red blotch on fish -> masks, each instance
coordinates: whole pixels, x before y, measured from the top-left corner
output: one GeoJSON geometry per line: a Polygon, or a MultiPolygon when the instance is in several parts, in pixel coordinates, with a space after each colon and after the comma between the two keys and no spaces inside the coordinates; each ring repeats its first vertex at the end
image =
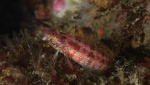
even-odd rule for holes
{"type": "Polygon", "coordinates": [[[62,33],[61,33],[57,31],[53,31],[45,30],[45,33],[44,34],[46,38],[55,49],[58,50],[66,56],[67,56],[79,64],[87,67],[90,68],[97,70],[107,70],[109,68],[112,61],[113,60],[108,57],[103,55],[99,52],[99,51],[91,49],[91,47],[82,42],[81,42],[77,40],[73,37],[69,35],[62,33]]]}

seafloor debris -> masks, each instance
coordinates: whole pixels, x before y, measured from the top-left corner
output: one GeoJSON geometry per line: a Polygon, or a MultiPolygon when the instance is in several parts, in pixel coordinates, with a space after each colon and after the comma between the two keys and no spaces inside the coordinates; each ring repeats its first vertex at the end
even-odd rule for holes
{"type": "MultiPolygon", "coordinates": [[[[13,38],[10,38],[6,35],[0,36],[0,84],[5,85],[69,85],[150,85],[150,71],[149,67],[150,51],[150,32],[149,13],[149,8],[150,0],[119,0],[121,1],[113,0],[83,0],[82,3],[78,0],[66,0],[68,8],[67,7],[68,12],[64,12],[63,16],[59,17],[53,13],[53,8],[48,8],[53,6],[51,0],[27,0],[27,5],[23,5],[23,8],[28,8],[28,10],[34,14],[35,10],[38,12],[38,17],[34,17],[39,20],[34,19],[27,23],[23,23],[22,28],[19,34],[14,34],[13,38]],[[93,49],[98,50],[101,54],[106,56],[113,57],[112,63],[110,68],[105,71],[99,71],[89,68],[82,66],[72,60],[69,61],[75,66],[73,70],[69,68],[66,57],[61,53],[57,53],[57,59],[54,63],[54,61],[56,50],[46,41],[42,40],[44,33],[43,31],[45,27],[51,30],[59,31],[65,34],[69,34],[79,41],[84,43],[93,49]],[[71,12],[71,7],[75,9],[71,12]]],[[[25,13],[29,14],[27,10],[25,13]]]]}

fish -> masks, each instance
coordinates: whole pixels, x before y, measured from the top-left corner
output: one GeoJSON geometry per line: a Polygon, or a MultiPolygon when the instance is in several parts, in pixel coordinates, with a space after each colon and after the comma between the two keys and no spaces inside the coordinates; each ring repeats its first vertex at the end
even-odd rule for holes
{"type": "Polygon", "coordinates": [[[103,71],[108,69],[109,67],[110,69],[110,65],[112,61],[112,59],[108,57],[103,55],[98,51],[93,49],[88,45],[80,41],[74,37],[68,34],[63,33],[58,31],[45,30],[44,35],[45,40],[47,40],[52,46],[54,48],[63,54],[71,59],[77,63],[81,65],[95,70],[99,70],[103,71]]]}

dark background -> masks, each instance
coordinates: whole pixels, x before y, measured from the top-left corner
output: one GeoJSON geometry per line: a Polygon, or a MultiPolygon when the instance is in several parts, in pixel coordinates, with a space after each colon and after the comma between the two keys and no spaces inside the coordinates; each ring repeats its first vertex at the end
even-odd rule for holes
{"type": "Polygon", "coordinates": [[[20,27],[22,19],[22,11],[21,4],[21,0],[0,0],[0,35],[5,34],[9,34],[11,35],[13,31],[18,32],[19,32],[20,27]]]}

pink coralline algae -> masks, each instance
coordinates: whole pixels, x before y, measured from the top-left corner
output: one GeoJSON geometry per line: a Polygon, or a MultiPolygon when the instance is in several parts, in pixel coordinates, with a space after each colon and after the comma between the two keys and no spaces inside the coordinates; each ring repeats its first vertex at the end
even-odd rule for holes
{"type": "Polygon", "coordinates": [[[59,13],[65,8],[65,4],[64,0],[53,0],[52,7],[53,5],[53,10],[55,13],[59,13]]]}
{"type": "Polygon", "coordinates": [[[73,60],[79,64],[95,70],[101,70],[101,71],[106,70],[110,67],[110,63],[113,61],[111,59],[103,55],[99,52],[97,50],[93,50],[90,46],[87,45],[82,42],[80,42],[73,37],[69,35],[62,33],[54,31],[50,31],[46,30],[45,32],[45,36],[46,38],[54,48],[62,53],[66,56],[70,57],[73,60]]]}

